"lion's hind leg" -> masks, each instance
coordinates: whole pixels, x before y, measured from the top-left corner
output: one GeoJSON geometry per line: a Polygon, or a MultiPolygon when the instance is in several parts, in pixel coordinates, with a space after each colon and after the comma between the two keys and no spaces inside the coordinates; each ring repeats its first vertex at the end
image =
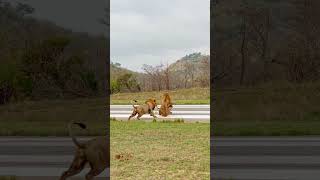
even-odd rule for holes
{"type": "Polygon", "coordinates": [[[129,120],[133,117],[138,113],[136,109],[134,109],[134,110],[130,116],[129,116],[128,120],[129,120]]]}
{"type": "Polygon", "coordinates": [[[86,175],[86,180],[93,180],[94,177],[98,175],[104,171],[104,168],[96,168],[95,167],[91,168],[91,169],[86,175]]]}
{"type": "Polygon", "coordinates": [[[141,118],[143,114],[141,113],[139,113],[137,117],[138,120],[140,120],[140,116],[141,118]]]}
{"type": "Polygon", "coordinates": [[[68,170],[64,172],[60,178],[60,180],[65,180],[69,177],[77,174],[81,172],[85,166],[85,165],[87,162],[88,161],[80,157],[78,157],[76,156],[73,161],[71,165],[68,170]]]}

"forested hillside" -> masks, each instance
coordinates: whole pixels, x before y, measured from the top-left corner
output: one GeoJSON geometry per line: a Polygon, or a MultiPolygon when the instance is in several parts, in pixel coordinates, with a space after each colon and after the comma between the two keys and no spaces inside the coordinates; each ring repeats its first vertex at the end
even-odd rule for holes
{"type": "Polygon", "coordinates": [[[102,36],[95,36],[85,33],[76,33],[47,21],[35,19],[31,15],[37,10],[26,4],[18,3],[12,3],[0,0],[0,68],[0,104],[28,99],[74,98],[79,97],[99,96],[105,94],[106,74],[106,38],[102,36]]]}
{"type": "Polygon", "coordinates": [[[145,64],[142,66],[143,72],[141,73],[131,71],[121,67],[121,64],[117,63],[111,63],[111,89],[112,93],[125,92],[152,91],[170,90],[179,89],[191,88],[196,87],[209,87],[210,69],[210,61],[208,55],[203,55],[200,53],[193,53],[179,59],[175,62],[171,64],[160,64],[156,66],[153,66],[145,64]]]}
{"type": "Polygon", "coordinates": [[[215,87],[224,87],[255,86],[261,84],[280,82],[296,83],[314,82],[319,80],[320,70],[320,48],[319,44],[320,40],[320,26],[319,15],[320,2],[315,0],[285,0],[281,1],[269,0],[223,0],[219,1],[215,1],[212,11],[212,16],[214,40],[213,44],[214,52],[212,56],[214,65],[214,69],[212,70],[215,74],[213,78],[215,87]]]}

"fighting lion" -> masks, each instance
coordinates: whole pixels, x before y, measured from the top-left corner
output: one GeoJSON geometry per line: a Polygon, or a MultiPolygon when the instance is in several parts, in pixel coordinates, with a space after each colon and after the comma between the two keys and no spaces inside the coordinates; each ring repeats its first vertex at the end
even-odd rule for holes
{"type": "Polygon", "coordinates": [[[168,116],[168,115],[172,114],[171,109],[172,111],[173,105],[171,98],[168,93],[164,93],[161,100],[161,106],[159,110],[159,115],[163,116],[164,117],[168,116]]]}
{"type": "MultiPolygon", "coordinates": [[[[131,115],[129,116],[128,120],[130,120],[130,119],[138,114],[137,119],[140,120],[140,117],[145,114],[149,114],[155,118],[157,118],[154,113],[153,110],[154,112],[155,107],[157,107],[156,99],[152,98],[148,99],[145,103],[146,104],[140,105],[134,106],[136,105],[132,104],[133,108],[133,111],[131,115]]],[[[135,103],[138,101],[134,100],[135,103]]]]}

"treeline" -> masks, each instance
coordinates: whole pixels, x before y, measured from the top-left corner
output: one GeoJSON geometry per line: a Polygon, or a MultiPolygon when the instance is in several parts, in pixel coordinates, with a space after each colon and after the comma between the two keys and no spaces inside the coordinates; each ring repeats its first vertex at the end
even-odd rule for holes
{"type": "Polygon", "coordinates": [[[76,33],[57,26],[52,23],[35,19],[31,15],[35,12],[33,8],[26,4],[20,3],[12,3],[0,1],[0,81],[0,104],[4,104],[13,101],[19,101],[27,99],[39,99],[70,98],[100,96],[105,94],[106,90],[106,72],[105,65],[107,61],[106,56],[106,38],[102,36],[92,36],[82,33],[76,33]]]}
{"type": "Polygon", "coordinates": [[[209,87],[210,69],[210,61],[208,55],[203,55],[200,53],[194,53],[185,56],[172,64],[161,64],[153,66],[145,64],[142,66],[143,72],[140,73],[127,70],[128,69],[121,68],[121,64],[117,63],[111,63],[111,93],[126,92],[156,91],[166,90],[170,90],[190,88],[197,87],[209,87]]]}
{"type": "Polygon", "coordinates": [[[320,2],[316,0],[296,0],[274,1],[263,0],[259,1],[250,0],[244,1],[225,0],[221,1],[215,1],[211,14],[213,21],[212,27],[214,32],[213,60],[214,68],[213,85],[218,87],[256,86],[260,84],[276,82],[302,83],[319,81],[320,69],[320,26],[319,15],[320,2]]]}

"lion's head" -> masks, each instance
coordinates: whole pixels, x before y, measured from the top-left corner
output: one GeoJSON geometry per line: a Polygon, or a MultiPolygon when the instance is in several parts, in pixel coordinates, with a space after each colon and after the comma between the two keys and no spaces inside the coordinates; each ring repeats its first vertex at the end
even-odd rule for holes
{"type": "Polygon", "coordinates": [[[157,105],[156,100],[155,98],[151,98],[149,99],[145,102],[152,110],[154,110],[157,105]]]}

